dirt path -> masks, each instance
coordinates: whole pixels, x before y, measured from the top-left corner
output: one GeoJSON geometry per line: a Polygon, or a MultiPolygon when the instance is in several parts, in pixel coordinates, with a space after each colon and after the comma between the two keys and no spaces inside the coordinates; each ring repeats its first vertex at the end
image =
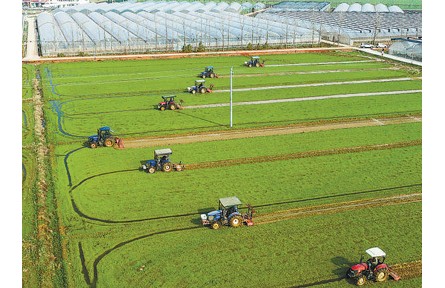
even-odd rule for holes
{"type": "Polygon", "coordinates": [[[409,279],[418,277],[422,275],[422,262],[423,261],[420,260],[416,261],[392,265],[389,267],[393,270],[401,277],[401,280],[405,279],[409,279]]]}
{"type": "MultiPolygon", "coordinates": [[[[35,122],[34,129],[36,144],[35,148],[37,167],[37,208],[38,206],[37,215],[37,239],[39,243],[39,259],[38,257],[39,267],[45,267],[44,271],[40,271],[41,281],[42,287],[52,287],[51,283],[52,283],[55,272],[54,261],[56,258],[53,253],[53,232],[51,229],[50,217],[48,212],[47,203],[48,184],[46,180],[47,176],[46,168],[48,159],[48,152],[49,150],[46,144],[44,122],[44,114],[43,110],[44,104],[41,91],[39,85],[39,79],[33,79],[34,95],[33,94],[34,113],[34,118],[35,122]]],[[[37,69],[36,73],[39,77],[39,72],[37,69]]]]}
{"type": "Polygon", "coordinates": [[[177,144],[183,144],[200,142],[217,141],[245,138],[261,137],[265,136],[282,135],[320,131],[375,126],[399,124],[405,123],[422,122],[421,116],[412,117],[406,116],[401,117],[387,118],[379,118],[351,121],[342,121],[327,123],[318,123],[320,122],[291,125],[279,127],[272,127],[249,129],[240,129],[232,131],[217,131],[207,132],[185,135],[177,135],[166,137],[148,137],[136,139],[124,139],[125,147],[130,148],[152,147],[159,146],[167,146],[177,144]]]}
{"type": "Polygon", "coordinates": [[[392,205],[396,205],[417,202],[421,202],[422,198],[422,193],[414,193],[412,194],[408,194],[386,197],[382,198],[368,199],[336,203],[305,207],[275,212],[267,214],[259,215],[255,218],[255,225],[259,225],[272,223],[290,219],[324,214],[337,213],[351,210],[392,205]]]}

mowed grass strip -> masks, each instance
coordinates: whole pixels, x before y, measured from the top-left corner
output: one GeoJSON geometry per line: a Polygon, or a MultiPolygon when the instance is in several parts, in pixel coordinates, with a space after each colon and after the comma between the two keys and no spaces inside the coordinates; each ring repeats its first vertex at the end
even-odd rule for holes
{"type": "MultiPolygon", "coordinates": [[[[421,93],[380,96],[356,97],[336,99],[256,105],[237,106],[233,108],[233,120],[234,128],[242,128],[283,125],[311,121],[345,118],[359,118],[374,117],[380,115],[388,115],[412,113],[419,113],[421,109],[421,93]]],[[[65,130],[72,134],[88,136],[94,134],[98,127],[109,125],[119,135],[123,137],[134,137],[143,135],[148,136],[187,133],[192,132],[229,129],[230,107],[216,107],[218,108],[196,109],[173,111],[158,111],[150,108],[146,111],[129,111],[116,114],[110,113],[72,116],[63,118],[62,124],[65,130]]]]}
{"type": "MultiPolygon", "coordinates": [[[[205,207],[211,207],[217,199],[235,194],[246,203],[257,205],[280,201],[311,198],[367,190],[421,183],[421,146],[415,146],[396,149],[364,152],[280,161],[257,163],[228,167],[187,171],[180,173],[159,173],[151,175],[138,171],[106,175],[91,179],[76,188],[72,193],[77,205],[82,212],[92,217],[111,220],[131,220],[193,212],[205,207]]],[[[391,193],[383,190],[382,194],[391,193]]],[[[376,193],[372,193],[374,198],[376,193]]]]}
{"type": "MultiPolygon", "coordinates": [[[[227,228],[216,231],[204,228],[190,231],[176,232],[151,237],[131,243],[113,251],[98,263],[98,287],[112,287],[117,284],[135,287],[228,287],[286,287],[311,284],[316,282],[343,277],[350,265],[355,264],[366,248],[378,246],[388,253],[387,263],[392,264],[418,260],[421,253],[421,203],[412,203],[394,206],[376,207],[372,209],[357,210],[340,213],[309,217],[238,229],[227,228]],[[225,269],[226,273],[221,273],[221,269],[225,269]],[[219,265],[208,265],[215,262],[219,265]],[[221,241],[215,242],[215,237],[221,241]]],[[[345,279],[337,283],[332,283],[331,287],[345,287],[349,285],[345,279]]]]}
{"type": "MultiPolygon", "coordinates": [[[[99,82],[88,83],[87,85],[62,85],[53,80],[57,93],[65,97],[74,97],[117,95],[121,94],[128,95],[133,92],[140,94],[169,93],[183,93],[187,87],[194,85],[197,73],[190,73],[189,77],[171,77],[149,78],[145,80],[134,80],[130,77],[126,78],[117,79],[113,81],[103,83],[99,82]]],[[[279,85],[287,85],[303,83],[317,83],[341,81],[394,78],[411,76],[406,70],[388,70],[376,69],[374,70],[342,71],[334,73],[290,75],[269,75],[265,72],[255,77],[243,77],[235,80],[234,87],[238,88],[259,87],[279,85]]],[[[230,82],[228,78],[223,79],[207,79],[207,88],[213,83],[215,90],[222,90],[230,88],[230,82]]],[[[49,93],[52,88],[47,85],[46,89],[49,93]]]]}
{"type": "MultiPolygon", "coordinates": [[[[233,103],[241,102],[278,99],[313,97],[321,96],[345,94],[364,93],[410,90],[419,90],[423,87],[421,80],[406,80],[404,81],[378,82],[351,84],[328,84],[324,86],[288,88],[284,89],[273,89],[253,91],[237,91],[233,93],[233,103]]],[[[145,112],[157,109],[157,104],[162,101],[161,95],[133,95],[135,96],[115,97],[101,97],[70,100],[62,104],[64,116],[89,115],[104,113],[123,113],[133,111],[145,112]]],[[[192,95],[187,93],[176,94],[177,98],[176,102],[183,99],[185,110],[188,106],[221,103],[229,103],[230,95],[228,91],[224,93],[215,93],[208,95],[192,95]]]]}
{"type": "MultiPolygon", "coordinates": [[[[182,161],[186,166],[203,162],[231,160],[254,157],[284,155],[295,153],[311,151],[318,151],[348,147],[371,145],[400,142],[407,142],[421,139],[422,126],[420,122],[394,125],[354,128],[295,134],[255,137],[249,137],[223,141],[202,142],[186,144],[169,145],[173,152],[171,159],[174,162],[182,161]]],[[[68,160],[68,164],[74,185],[91,175],[127,169],[138,168],[141,162],[152,158],[154,149],[160,149],[166,147],[153,147],[117,150],[105,148],[93,149],[84,149],[73,153],[68,160]],[[93,158],[97,161],[87,161],[93,158]]],[[[71,145],[66,147],[59,147],[60,154],[64,154],[78,147],[71,145]]],[[[65,171],[62,165],[61,171],[65,171]]]]}

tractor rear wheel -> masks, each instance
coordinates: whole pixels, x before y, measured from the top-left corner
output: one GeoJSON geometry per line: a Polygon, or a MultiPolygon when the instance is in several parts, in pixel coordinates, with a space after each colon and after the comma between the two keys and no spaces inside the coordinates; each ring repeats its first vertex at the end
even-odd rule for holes
{"type": "Polygon", "coordinates": [[[242,217],[240,216],[233,216],[230,220],[229,222],[231,227],[232,227],[236,228],[241,226],[243,221],[242,217]]]}
{"type": "Polygon", "coordinates": [[[169,163],[165,163],[163,166],[162,170],[165,172],[170,172],[172,169],[172,165],[169,163]]]}
{"type": "Polygon", "coordinates": [[[170,108],[169,106],[170,110],[175,110],[176,109],[176,105],[174,104],[170,104],[170,108]]]}
{"type": "Polygon", "coordinates": [[[205,92],[206,94],[206,89],[205,88],[201,88],[200,91],[200,93],[204,94],[205,92]]]}
{"type": "Polygon", "coordinates": [[[387,270],[387,269],[382,268],[384,269],[379,269],[375,274],[375,281],[378,282],[383,282],[387,280],[389,275],[388,271],[387,270]]]}
{"type": "Polygon", "coordinates": [[[89,144],[90,148],[94,148],[92,149],[97,148],[97,143],[93,142],[91,144],[90,142],[90,146],[89,144]]]}
{"type": "Polygon", "coordinates": [[[357,286],[361,286],[365,285],[367,281],[366,276],[362,275],[363,276],[359,276],[357,279],[356,284],[357,286]]]}
{"type": "Polygon", "coordinates": [[[260,64],[258,63],[255,64],[256,67],[260,67],[260,64]]]}
{"type": "Polygon", "coordinates": [[[211,228],[215,230],[219,229],[221,226],[220,222],[216,221],[217,222],[213,222],[211,225],[211,228]]]}
{"type": "Polygon", "coordinates": [[[155,173],[156,169],[154,166],[150,166],[147,170],[148,173],[151,174],[155,173]]]}
{"type": "Polygon", "coordinates": [[[106,139],[104,143],[105,146],[108,147],[112,147],[113,145],[113,141],[110,139],[106,139]]]}
{"type": "Polygon", "coordinates": [[[214,72],[213,74],[212,72],[210,75],[210,78],[214,78],[215,76],[214,72]]]}

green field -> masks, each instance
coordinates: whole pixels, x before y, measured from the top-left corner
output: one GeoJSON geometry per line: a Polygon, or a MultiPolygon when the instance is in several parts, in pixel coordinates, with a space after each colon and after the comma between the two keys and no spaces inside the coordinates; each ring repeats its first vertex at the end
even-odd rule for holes
{"type": "MultiPolygon", "coordinates": [[[[422,192],[422,122],[421,69],[372,58],[357,52],[329,52],[263,56],[267,60],[264,68],[248,68],[241,65],[247,57],[221,57],[128,61],[113,61],[41,64],[36,67],[44,94],[45,125],[49,151],[50,202],[49,210],[57,220],[55,253],[61,260],[53,283],[57,287],[354,287],[342,277],[349,266],[356,262],[365,249],[377,246],[388,252],[388,264],[413,262],[422,259],[421,200],[407,201],[422,192]],[[249,137],[249,133],[236,139],[154,146],[147,142],[139,147],[122,149],[102,148],[92,149],[82,146],[89,135],[93,135],[98,127],[108,125],[126,141],[143,141],[145,137],[191,137],[201,133],[241,133],[247,129],[287,129],[296,125],[312,126],[343,123],[342,129],[249,137]],[[217,209],[218,198],[235,195],[256,207],[256,223],[253,227],[210,229],[201,226],[199,214],[217,209]],[[139,170],[140,164],[153,157],[153,150],[168,147],[173,150],[172,161],[185,163],[186,169],[182,172],[148,174],[139,170]],[[214,65],[219,78],[206,80],[214,85],[214,94],[194,95],[184,92],[206,65],[214,65]],[[154,108],[163,95],[173,94],[184,101],[185,109],[176,111],[159,111],[154,108]],[[229,107],[199,106],[228,103],[229,75],[232,65],[234,69],[234,127],[229,128],[229,107]],[[297,209],[312,209],[340,205],[341,209],[266,221],[269,217],[297,209]],[[372,203],[378,199],[388,199],[385,205],[366,205],[349,208],[348,203],[372,203]],[[375,125],[348,127],[361,121],[376,121],[375,125]],[[385,118],[393,121],[384,125],[385,118]],[[260,90],[237,91],[251,88],[260,90]]],[[[33,102],[23,101],[23,145],[31,145],[34,140],[33,102]]],[[[32,223],[23,228],[25,236],[32,238],[35,206],[24,189],[24,221],[32,223]]],[[[29,150],[23,150],[23,163],[26,168],[25,187],[29,186],[36,166],[29,150]]],[[[421,287],[421,274],[401,281],[378,284],[382,287],[421,287]]],[[[31,269],[28,284],[39,282],[38,269],[31,269]]],[[[23,99],[30,97],[24,88],[23,99]]]]}

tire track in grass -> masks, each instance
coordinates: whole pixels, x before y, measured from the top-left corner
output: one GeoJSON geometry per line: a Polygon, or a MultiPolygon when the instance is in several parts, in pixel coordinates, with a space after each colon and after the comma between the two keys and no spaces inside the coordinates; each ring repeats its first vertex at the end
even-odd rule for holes
{"type": "Polygon", "coordinates": [[[72,186],[72,182],[71,175],[69,170],[68,161],[69,156],[78,151],[87,147],[79,147],[81,148],[77,148],[67,153],[64,158],[64,164],[66,171],[68,179],[68,186],[70,187],[72,186]]]}
{"type": "Polygon", "coordinates": [[[100,261],[106,256],[115,250],[133,242],[155,236],[160,235],[191,230],[198,229],[202,229],[202,226],[194,226],[192,227],[180,228],[150,233],[122,242],[107,250],[101,254],[94,260],[93,265],[93,278],[91,279],[89,275],[87,267],[85,265],[85,257],[83,251],[82,246],[80,242],[78,244],[82,267],[82,271],[84,278],[86,282],[91,288],[95,288],[97,286],[97,282],[99,278],[97,267],[100,261]]]}
{"type": "MultiPolygon", "coordinates": [[[[183,228],[172,229],[150,233],[121,242],[96,257],[93,263],[93,278],[91,279],[87,268],[84,254],[81,242],[78,242],[79,254],[82,267],[82,273],[86,282],[89,287],[96,288],[99,277],[97,266],[102,259],[117,249],[133,242],[155,236],[178,232],[188,231],[196,229],[204,229],[200,224],[196,226],[191,226],[183,228]]],[[[389,201],[394,200],[393,203],[387,203],[387,205],[398,205],[412,202],[409,197],[417,196],[417,194],[408,194],[406,195],[401,195],[383,198],[377,198],[378,201],[371,202],[365,207],[373,207],[380,206],[382,201],[389,201]]],[[[346,278],[345,276],[336,278],[323,280],[303,285],[293,286],[294,287],[310,287],[325,284],[336,282],[346,278]]],[[[351,205],[347,202],[340,203],[339,208],[343,205],[343,210],[356,209],[357,206],[351,205]]],[[[328,213],[332,213],[331,211],[324,209],[325,210],[320,210],[318,214],[323,214],[329,211],[328,213]]],[[[288,220],[288,218],[284,219],[279,219],[273,222],[283,221],[284,220],[288,220]]],[[[302,215],[308,217],[313,216],[313,214],[302,215]]],[[[260,223],[264,225],[269,223],[260,223]]],[[[354,203],[358,201],[350,201],[354,203]]],[[[399,266],[399,271],[402,269],[399,266]]]]}

